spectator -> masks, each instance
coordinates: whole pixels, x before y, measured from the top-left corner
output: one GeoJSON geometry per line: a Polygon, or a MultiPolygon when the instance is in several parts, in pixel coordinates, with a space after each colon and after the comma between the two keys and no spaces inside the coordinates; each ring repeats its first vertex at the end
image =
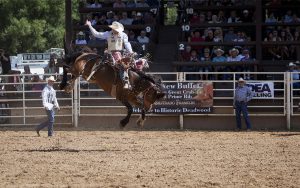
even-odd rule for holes
{"type": "Polygon", "coordinates": [[[126,8],[125,2],[124,4],[122,1],[123,0],[115,0],[115,3],[113,4],[113,8],[126,8]]]}
{"type": "Polygon", "coordinates": [[[99,2],[99,0],[94,0],[96,1],[92,4],[91,4],[89,8],[102,8],[102,6],[99,2]]]}
{"type": "Polygon", "coordinates": [[[101,15],[99,21],[98,19],[97,25],[108,25],[108,24],[107,20],[106,15],[102,14],[104,15],[101,15]]]}
{"type": "MultiPolygon", "coordinates": [[[[255,60],[255,59],[250,56],[250,52],[249,49],[245,48],[244,48],[242,52],[242,56],[241,61],[244,62],[251,62],[255,60]]],[[[249,73],[245,75],[245,78],[249,80],[250,80],[250,76],[249,72],[253,72],[250,70],[252,70],[252,66],[251,65],[247,66],[247,65],[243,67],[240,67],[240,70],[243,72],[247,72],[249,73]]]]}
{"type": "Polygon", "coordinates": [[[136,7],[139,8],[143,7],[146,8],[150,6],[144,1],[146,0],[140,0],[140,2],[136,3],[136,7]]]}
{"type": "MultiPolygon", "coordinates": [[[[212,62],[217,62],[215,63],[219,62],[222,63],[227,61],[227,59],[224,55],[223,57],[224,51],[222,49],[218,48],[215,51],[214,49],[214,54],[216,55],[212,60],[212,62]]],[[[217,72],[221,72],[225,71],[225,66],[215,66],[215,69],[213,69],[217,72]]],[[[226,75],[223,74],[222,76],[224,80],[227,78],[226,75]]]]}
{"type": "Polygon", "coordinates": [[[86,45],[87,43],[86,39],[85,38],[85,34],[81,31],[77,34],[77,38],[75,42],[76,45],[86,45]]]}
{"type": "Polygon", "coordinates": [[[114,12],[110,11],[108,12],[107,13],[107,17],[106,21],[109,25],[112,24],[114,17],[114,12]]]}
{"type": "Polygon", "coordinates": [[[146,0],[146,3],[151,7],[158,7],[159,5],[159,0],[146,0]]]}
{"type": "Polygon", "coordinates": [[[90,40],[88,42],[88,46],[92,47],[99,46],[103,46],[105,44],[105,40],[101,39],[96,39],[96,37],[94,37],[91,33],[89,36],[90,40]]]}
{"type": "Polygon", "coordinates": [[[236,115],[237,130],[241,130],[242,127],[241,122],[241,113],[242,113],[246,123],[247,127],[247,131],[251,130],[251,124],[248,116],[247,103],[252,99],[254,95],[250,88],[246,86],[246,83],[244,79],[242,78],[241,77],[238,81],[238,86],[235,91],[234,99],[233,104],[233,108],[235,109],[236,115]]]}
{"type": "Polygon", "coordinates": [[[235,39],[232,40],[235,42],[245,42],[247,39],[248,38],[244,35],[246,34],[240,31],[238,31],[235,39]]]}
{"type": "Polygon", "coordinates": [[[94,19],[92,19],[91,24],[93,25],[97,25],[97,24],[99,20],[99,18],[97,14],[96,16],[95,14],[94,19]]]}
{"type": "Polygon", "coordinates": [[[286,14],[285,16],[284,14],[283,22],[286,23],[291,23],[293,20],[292,11],[290,10],[288,10],[286,14]]]}
{"type": "Polygon", "coordinates": [[[190,24],[192,25],[201,23],[200,22],[200,19],[197,12],[193,12],[193,14],[190,20],[190,24]]]}
{"type": "Polygon", "coordinates": [[[299,23],[300,22],[300,18],[298,17],[296,13],[294,13],[292,17],[292,19],[291,23],[299,23]]]}
{"type": "Polygon", "coordinates": [[[129,31],[128,40],[131,42],[138,42],[136,38],[135,33],[131,30],[129,31]]]}
{"type": "Polygon", "coordinates": [[[127,12],[123,12],[122,15],[122,19],[120,19],[120,23],[122,23],[124,25],[132,25],[133,19],[129,18],[128,19],[128,15],[127,12]]]}
{"type": "Polygon", "coordinates": [[[22,73],[23,75],[24,80],[23,81],[25,85],[25,89],[26,91],[31,90],[31,85],[27,83],[31,82],[32,77],[31,74],[32,74],[30,70],[30,66],[28,65],[24,65],[24,72],[22,73]]]}
{"type": "Polygon", "coordinates": [[[214,36],[213,41],[216,42],[223,42],[223,34],[221,29],[216,29],[214,33],[214,36]]]}
{"type": "Polygon", "coordinates": [[[235,10],[234,10],[230,12],[230,16],[227,21],[227,23],[237,23],[241,22],[239,17],[237,17],[236,12],[235,10]]]}
{"type": "MultiPolygon", "coordinates": [[[[192,49],[191,54],[189,62],[199,62],[198,55],[196,50],[193,50],[192,49]]],[[[196,67],[194,66],[184,66],[182,71],[187,72],[194,72],[196,71],[196,67]]],[[[195,75],[189,74],[185,77],[187,77],[187,80],[193,80],[195,79],[195,75]]]]}
{"type": "Polygon", "coordinates": [[[292,74],[293,89],[299,89],[300,87],[300,81],[299,83],[300,79],[299,74],[300,72],[297,66],[297,65],[292,62],[289,63],[289,68],[288,72],[291,72],[292,74]],[[295,81],[297,82],[294,82],[295,81]]]}
{"type": "Polygon", "coordinates": [[[250,15],[248,10],[244,10],[243,13],[243,15],[241,17],[241,21],[245,23],[248,23],[253,21],[251,16],[250,15]]]}
{"type": "Polygon", "coordinates": [[[213,42],[214,40],[214,35],[212,30],[208,30],[207,32],[207,36],[205,38],[205,42],[213,42]]]}
{"type": "Polygon", "coordinates": [[[234,32],[234,28],[232,27],[230,27],[228,32],[225,34],[224,39],[225,42],[232,42],[235,38],[236,40],[237,36],[234,32]]]}
{"type": "MultiPolygon", "coordinates": [[[[200,61],[211,62],[210,48],[209,50],[209,48],[205,48],[204,51],[203,56],[200,57],[200,61]]],[[[204,67],[201,67],[197,70],[200,72],[209,72],[211,71],[211,67],[207,66],[202,66],[204,67]]],[[[209,75],[208,74],[204,74],[204,76],[203,78],[203,73],[202,75],[201,73],[200,78],[202,81],[205,76],[206,81],[207,80],[209,75]]]]}
{"type": "Polygon", "coordinates": [[[216,15],[212,15],[212,19],[207,23],[211,24],[215,24],[222,23],[218,20],[218,16],[216,15]]]}
{"type": "Polygon", "coordinates": [[[218,13],[218,22],[222,23],[226,23],[227,21],[227,19],[224,14],[224,11],[220,10],[218,13]]]}
{"type": "MultiPolygon", "coordinates": [[[[271,55],[271,58],[274,59],[280,59],[281,57],[282,56],[278,54],[281,54],[279,46],[274,45],[272,46],[268,46],[266,49],[268,53],[268,55],[271,55]]],[[[277,40],[275,36],[275,39],[273,33],[275,32],[269,32],[267,37],[263,40],[266,41],[275,41],[277,40]]]]}
{"type": "Polygon", "coordinates": [[[236,62],[241,60],[241,58],[242,57],[238,56],[239,52],[239,50],[235,48],[231,48],[233,49],[229,50],[229,55],[231,55],[227,57],[227,61],[230,62],[236,62]]]}
{"type": "Polygon", "coordinates": [[[137,37],[138,42],[142,44],[148,44],[149,43],[149,39],[146,35],[146,31],[142,30],[140,33],[140,36],[137,37]]]}
{"type": "Polygon", "coordinates": [[[58,73],[56,65],[56,61],[57,61],[53,54],[52,54],[50,58],[49,62],[46,68],[45,69],[45,73],[51,74],[58,73]]]}
{"type": "MultiPolygon", "coordinates": [[[[201,42],[205,41],[201,36],[200,31],[199,31],[195,30],[197,31],[191,33],[191,37],[188,38],[188,42],[201,42]]],[[[204,47],[198,44],[196,45],[192,45],[192,48],[198,51],[199,53],[203,48],[204,47]]]]}
{"type": "Polygon", "coordinates": [[[39,75],[35,74],[34,76],[33,74],[32,83],[32,90],[35,91],[42,91],[44,87],[44,84],[42,84],[43,80],[40,79],[39,75]]]}
{"type": "Polygon", "coordinates": [[[11,64],[10,59],[8,53],[7,55],[3,49],[0,49],[0,60],[2,72],[1,74],[8,74],[11,69],[11,64]]]}
{"type": "Polygon", "coordinates": [[[133,20],[132,25],[144,25],[145,23],[143,19],[142,13],[138,12],[137,11],[136,18],[137,19],[133,20]]]}
{"type": "Polygon", "coordinates": [[[212,12],[211,11],[207,11],[206,16],[206,22],[210,23],[208,22],[212,21],[212,12]]]}
{"type": "Polygon", "coordinates": [[[300,41],[300,36],[299,31],[296,30],[294,33],[293,39],[295,40],[293,41],[300,41]]]}
{"type": "Polygon", "coordinates": [[[129,8],[135,8],[136,6],[135,0],[128,0],[126,4],[126,7],[129,8]]]}
{"type": "Polygon", "coordinates": [[[266,18],[265,23],[277,23],[278,22],[276,18],[275,17],[273,12],[271,12],[269,16],[269,17],[266,18]]]}
{"type": "Polygon", "coordinates": [[[204,14],[200,14],[199,19],[199,24],[206,23],[206,16],[204,14]]]}
{"type": "Polygon", "coordinates": [[[156,21],[154,15],[150,12],[145,12],[144,19],[144,20],[146,24],[155,24],[156,21]]]}
{"type": "Polygon", "coordinates": [[[180,59],[179,57],[180,61],[189,61],[191,58],[191,49],[192,49],[190,45],[188,45],[184,48],[186,49],[180,53],[180,59]]]}

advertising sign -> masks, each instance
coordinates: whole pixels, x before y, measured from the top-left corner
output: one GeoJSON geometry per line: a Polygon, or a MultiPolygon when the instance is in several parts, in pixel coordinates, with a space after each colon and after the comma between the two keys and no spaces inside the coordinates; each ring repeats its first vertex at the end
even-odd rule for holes
{"type": "MultiPolygon", "coordinates": [[[[164,85],[166,96],[162,100],[158,101],[154,104],[150,113],[169,114],[202,113],[212,113],[213,101],[213,86],[212,82],[178,82],[174,83],[165,83],[164,85]]],[[[140,109],[135,108],[133,113],[139,113],[140,109]]]]}
{"type": "Polygon", "coordinates": [[[251,89],[254,93],[254,99],[273,99],[274,97],[274,83],[272,82],[250,82],[246,84],[248,85],[247,86],[251,88],[251,89]]]}

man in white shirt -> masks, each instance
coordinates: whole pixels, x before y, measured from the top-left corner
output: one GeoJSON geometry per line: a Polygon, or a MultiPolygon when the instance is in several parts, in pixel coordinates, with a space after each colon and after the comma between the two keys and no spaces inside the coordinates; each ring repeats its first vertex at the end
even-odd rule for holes
{"type": "Polygon", "coordinates": [[[37,126],[36,131],[39,137],[40,135],[39,131],[48,126],[48,135],[49,137],[53,136],[53,127],[55,115],[55,111],[54,108],[58,108],[56,109],[60,110],[59,104],[58,104],[56,96],[56,92],[53,88],[53,83],[54,85],[55,80],[53,76],[50,76],[50,77],[46,79],[48,83],[45,87],[42,92],[42,97],[43,107],[45,108],[47,116],[48,116],[48,120],[44,122],[37,126]]]}
{"type": "Polygon", "coordinates": [[[149,39],[146,35],[146,33],[143,29],[140,34],[141,35],[137,37],[138,42],[142,44],[148,44],[149,43],[149,39]]]}
{"type": "Polygon", "coordinates": [[[124,25],[132,25],[133,19],[129,18],[128,19],[128,15],[127,12],[123,12],[122,15],[122,19],[121,19],[118,21],[124,25]]]}
{"type": "MultiPolygon", "coordinates": [[[[113,57],[115,62],[117,62],[122,59],[121,51],[123,51],[124,47],[129,53],[133,53],[131,45],[128,40],[128,36],[123,32],[124,30],[124,26],[120,23],[116,21],[114,21],[111,26],[110,24],[109,27],[113,30],[104,32],[98,32],[92,27],[91,22],[87,19],[86,24],[89,28],[92,34],[93,35],[97,38],[103,39],[107,40],[108,46],[108,50],[107,48],[108,53],[111,53],[113,57]]],[[[127,70],[121,70],[120,73],[121,79],[125,82],[124,87],[124,88],[128,89],[129,87],[129,79],[127,70]]]]}

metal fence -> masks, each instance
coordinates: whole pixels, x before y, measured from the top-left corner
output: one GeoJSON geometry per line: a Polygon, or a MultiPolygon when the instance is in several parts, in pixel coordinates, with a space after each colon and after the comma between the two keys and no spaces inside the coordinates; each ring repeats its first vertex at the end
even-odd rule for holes
{"type": "MultiPolygon", "coordinates": [[[[10,75],[1,75],[0,78],[1,82],[0,87],[0,126],[13,126],[36,125],[42,122],[46,116],[46,114],[43,109],[41,96],[42,90],[46,83],[45,78],[50,76],[50,74],[45,74],[41,75],[35,74],[16,74],[10,75]]],[[[60,124],[73,125],[73,95],[64,93],[63,91],[57,90],[58,101],[61,107],[61,111],[57,113],[56,118],[56,122],[60,124]]],[[[59,83],[55,81],[55,87],[57,87],[59,83]]],[[[53,75],[59,79],[60,75],[53,75]]]]}
{"type": "MultiPolygon", "coordinates": [[[[300,80],[294,80],[297,73],[285,72],[250,72],[252,73],[238,72],[234,73],[228,72],[197,72],[199,73],[191,72],[154,72],[148,74],[156,75],[162,77],[164,83],[181,82],[186,81],[191,82],[208,81],[213,83],[214,87],[214,112],[209,114],[169,114],[149,114],[149,116],[180,116],[180,122],[186,116],[234,116],[235,112],[232,107],[237,78],[242,77],[247,78],[253,82],[270,82],[274,83],[274,97],[269,99],[254,99],[249,104],[249,116],[279,116],[286,117],[287,128],[290,130],[291,118],[295,116],[300,116],[299,110],[300,94],[300,80]],[[227,75],[225,80],[222,79],[223,75],[227,75]]],[[[72,124],[78,127],[78,119],[82,116],[96,116],[100,117],[109,116],[113,117],[126,115],[126,111],[124,106],[95,85],[82,80],[77,80],[73,94],[65,94],[63,91],[57,90],[58,98],[62,111],[58,113],[57,117],[68,116],[70,121],[64,122],[56,122],[59,124],[72,124]]],[[[2,83],[1,88],[6,88],[11,85],[18,88],[14,91],[7,89],[1,91],[0,108],[0,117],[1,119],[0,126],[17,125],[35,125],[40,122],[34,120],[39,119],[46,116],[42,110],[41,96],[40,98],[41,90],[33,90],[28,86],[34,86],[38,84],[45,84],[44,81],[34,83],[30,82],[26,82],[26,76],[34,76],[32,75],[19,75],[21,83],[10,83],[6,77],[10,76],[1,76],[2,83]]]]}

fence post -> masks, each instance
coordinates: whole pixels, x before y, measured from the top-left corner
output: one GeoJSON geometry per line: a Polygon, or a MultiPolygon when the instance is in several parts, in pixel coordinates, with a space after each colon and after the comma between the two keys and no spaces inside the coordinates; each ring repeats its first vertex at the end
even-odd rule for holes
{"type": "Polygon", "coordinates": [[[290,128],[291,118],[291,93],[292,95],[291,86],[291,74],[290,72],[286,72],[285,74],[286,80],[285,78],[286,86],[286,106],[285,104],[286,108],[286,125],[288,130],[290,130],[291,126],[290,128]]]}
{"type": "Polygon", "coordinates": [[[74,119],[74,127],[78,127],[78,115],[79,117],[78,110],[78,96],[79,90],[78,83],[79,85],[78,81],[79,79],[78,77],[75,81],[74,88],[73,93],[74,91],[74,111],[73,115],[74,119]]]}
{"type": "MultiPolygon", "coordinates": [[[[184,128],[184,116],[185,115],[181,114],[179,116],[179,126],[180,130],[183,130],[184,128]]],[[[185,81],[185,73],[183,72],[179,72],[177,75],[177,81],[180,82],[185,81]]]]}

